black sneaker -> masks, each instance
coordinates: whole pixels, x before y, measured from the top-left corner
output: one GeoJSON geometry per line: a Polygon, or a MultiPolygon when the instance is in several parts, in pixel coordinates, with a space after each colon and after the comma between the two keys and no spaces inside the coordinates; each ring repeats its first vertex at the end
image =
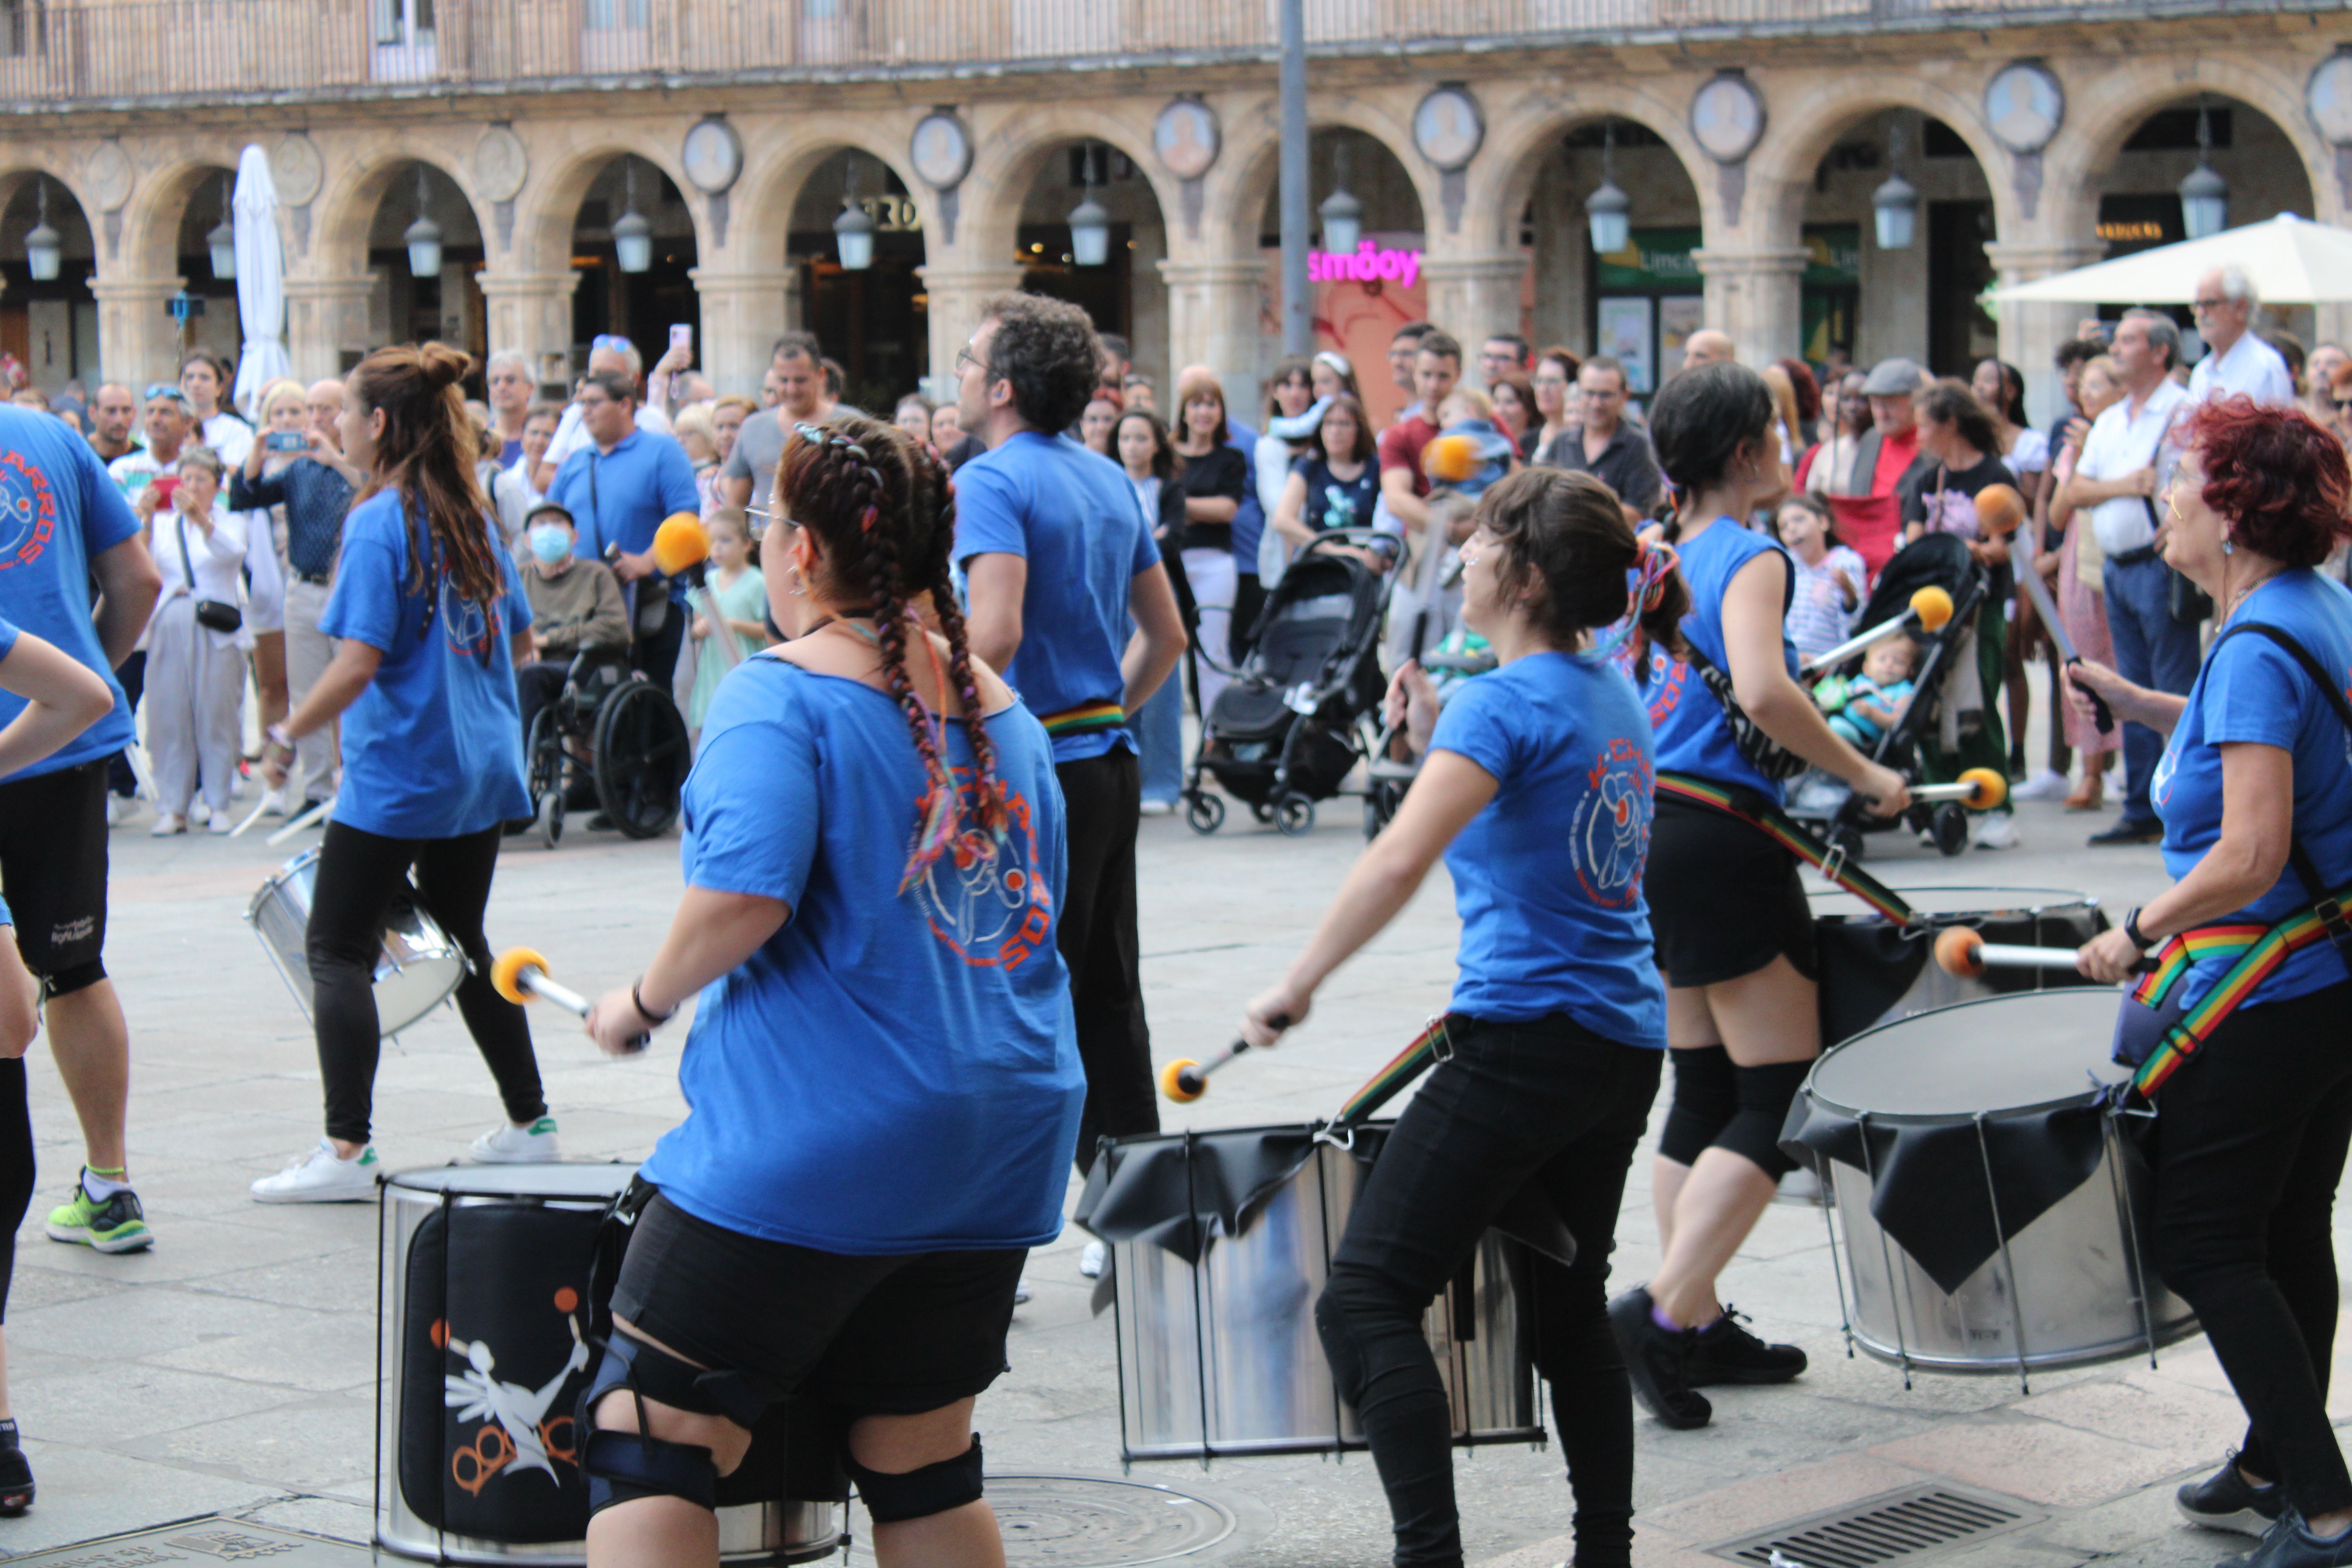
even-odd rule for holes
{"type": "Polygon", "coordinates": [[[0,1517],[16,1517],[26,1513],[35,1500],[36,1487],[27,1459],[19,1447],[17,1424],[10,1420],[0,1423],[0,1517]]]}
{"type": "Polygon", "coordinates": [[[1786,1383],[1801,1375],[1808,1366],[1807,1356],[1799,1347],[1767,1343],[1739,1325],[1748,1320],[1727,1305],[1716,1322],[1697,1331],[1687,1359],[1686,1380],[1691,1387],[1727,1384],[1759,1385],[1786,1383]]]}
{"type": "Polygon", "coordinates": [[[2352,1563],[2352,1527],[2329,1539],[2314,1536],[2297,1512],[2292,1507],[2286,1508],[2251,1553],[2225,1560],[2218,1568],[2346,1568],[2352,1563]]]}
{"type": "Polygon", "coordinates": [[[2220,1471],[2201,1481],[2181,1485],[2176,1492],[2176,1506],[2184,1518],[2197,1525],[2261,1536],[2280,1518],[2286,1506],[2283,1489],[2277,1483],[2257,1488],[2243,1479],[2233,1451],[2220,1471]]]}
{"type": "Polygon", "coordinates": [[[2087,842],[2090,847],[2136,846],[2160,843],[2164,828],[2160,822],[2153,818],[2140,821],[2125,818],[2107,829],[2089,837],[2087,842]]]}
{"type": "Polygon", "coordinates": [[[1668,1428],[1687,1430],[1705,1426],[1711,1419],[1711,1404],[1691,1387],[1688,1363],[1699,1333],[1692,1330],[1671,1331],[1659,1327],[1652,1315],[1653,1299],[1645,1288],[1636,1288],[1611,1302],[1608,1315],[1627,1363],[1633,1391],[1642,1405],[1668,1428]]]}

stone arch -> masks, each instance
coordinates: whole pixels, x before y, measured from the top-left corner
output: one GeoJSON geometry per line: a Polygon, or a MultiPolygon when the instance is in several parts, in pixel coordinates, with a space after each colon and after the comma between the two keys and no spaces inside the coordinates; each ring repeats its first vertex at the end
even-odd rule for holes
{"type": "MultiPolygon", "coordinates": [[[[792,214],[803,187],[819,168],[844,150],[859,152],[884,164],[925,207],[936,206],[936,198],[907,163],[907,145],[913,121],[901,125],[879,117],[856,116],[834,119],[815,126],[798,116],[746,138],[744,171],[730,198],[742,196],[740,227],[729,236],[730,249],[756,268],[780,265],[785,253],[792,214]]],[[[932,213],[925,211],[924,243],[930,247],[932,213]]]]}
{"type": "MultiPolygon", "coordinates": [[[[1178,184],[1151,155],[1152,137],[1149,121],[1131,120],[1086,105],[1065,105],[1023,110],[984,129],[977,137],[972,171],[959,192],[959,248],[985,264],[1012,256],[1024,201],[1049,158],[1066,147],[1083,142],[1098,142],[1126,156],[1147,184],[1174,246],[1179,231],[1169,220],[1180,210],[1178,184]]],[[[910,186],[928,195],[928,186],[910,186]]]]}
{"type": "MultiPolygon", "coordinates": [[[[1222,207],[1223,230],[1216,237],[1231,255],[1254,257],[1258,253],[1263,215],[1279,180],[1279,105],[1268,99],[1250,119],[1248,138],[1241,146],[1228,146],[1222,161],[1234,164],[1222,207]]],[[[1386,104],[1345,91],[1309,97],[1309,132],[1342,128],[1360,132],[1385,149],[1406,175],[1421,210],[1424,232],[1433,231],[1440,205],[1440,177],[1413,149],[1409,121],[1392,114],[1386,104]]]]}
{"type": "Polygon", "coordinates": [[[1684,112],[1658,92],[1631,80],[1595,80],[1563,90],[1546,88],[1531,89],[1505,102],[1488,129],[1485,145],[1472,165],[1463,205],[1471,250],[1501,251],[1517,247],[1520,221],[1545,163],[1564,133],[1584,124],[1608,119],[1630,120],[1659,136],[1675,157],[1698,199],[1704,228],[1715,228],[1718,205],[1717,181],[1705,177],[1717,167],[1691,137],[1684,112]]]}
{"type": "MultiPolygon", "coordinates": [[[[68,197],[91,227],[95,239],[103,219],[83,189],[81,162],[58,156],[57,150],[44,143],[18,142],[12,144],[0,166],[0,210],[5,210],[14,200],[20,187],[38,175],[46,176],[52,185],[52,224],[56,225],[58,194],[68,197]]],[[[102,268],[109,261],[102,241],[98,247],[98,260],[102,268]]]]}
{"type": "Polygon", "coordinates": [[[489,205],[476,192],[467,161],[446,149],[402,143],[335,161],[320,191],[310,205],[319,216],[309,236],[310,269],[335,277],[352,277],[367,272],[370,232],[394,183],[421,163],[457,189],[482,235],[486,253],[496,254],[497,243],[493,226],[487,219],[489,205]]]}
{"type": "MultiPolygon", "coordinates": [[[[596,180],[614,161],[625,155],[637,157],[657,169],[679,191],[693,227],[698,257],[718,254],[709,229],[708,203],[688,180],[677,155],[677,137],[665,146],[649,135],[628,137],[618,135],[569,149],[542,174],[536,170],[518,202],[514,243],[509,251],[514,265],[558,272],[566,268],[580,206],[596,180]]],[[[534,156],[548,151],[542,139],[532,145],[534,156]]],[[[680,120],[680,136],[688,122],[680,120]]]]}
{"type": "MultiPolygon", "coordinates": [[[[2011,155],[1994,139],[1983,120],[1975,75],[1960,85],[1911,73],[1845,73],[1792,84],[1769,83],[1776,113],[1747,163],[1748,188],[1739,224],[1760,247],[1786,247],[1800,244],[1803,202],[1795,195],[1812,183],[1817,166],[1841,137],[1859,121],[1882,111],[1909,110],[1945,124],[1966,143],[1982,173],[1993,201],[1996,235],[2004,239],[2022,232],[2027,221],[2018,191],[2011,155]]],[[[1920,150],[1914,145],[1906,154],[1916,158],[1920,150]]],[[[2045,176],[2042,188],[2051,188],[2054,180],[2045,176]]]]}
{"type": "Polygon", "coordinates": [[[104,256],[98,228],[100,220],[42,151],[26,149],[0,169],[0,263],[5,263],[8,284],[0,310],[23,334],[24,366],[37,386],[54,392],[77,376],[94,391],[101,361],[101,335],[95,315],[95,273],[104,256]],[[45,194],[47,224],[57,232],[63,251],[58,278],[36,282],[31,277],[26,240],[42,218],[45,194]]]}
{"type": "Polygon", "coordinates": [[[207,184],[216,184],[225,174],[233,181],[239,148],[231,146],[205,150],[214,155],[188,153],[140,177],[122,213],[121,270],[137,277],[166,279],[179,275],[179,242],[181,225],[190,203],[207,184]]]}

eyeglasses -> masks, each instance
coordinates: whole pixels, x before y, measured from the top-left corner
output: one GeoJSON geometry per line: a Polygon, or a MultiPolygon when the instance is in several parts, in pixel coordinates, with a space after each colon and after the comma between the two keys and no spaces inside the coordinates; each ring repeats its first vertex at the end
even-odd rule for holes
{"type": "Polygon", "coordinates": [[[2198,299],[2192,301],[2191,310],[2197,314],[2203,314],[2217,310],[2229,302],[2226,299],[2198,299]]]}
{"type": "Polygon", "coordinates": [[[986,370],[986,368],[967,345],[959,351],[955,363],[955,369],[959,376],[967,368],[986,370]]]}
{"type": "Polygon", "coordinates": [[[2352,398],[2332,398],[2331,402],[2333,406],[2339,415],[2352,410],[2352,398]]]}

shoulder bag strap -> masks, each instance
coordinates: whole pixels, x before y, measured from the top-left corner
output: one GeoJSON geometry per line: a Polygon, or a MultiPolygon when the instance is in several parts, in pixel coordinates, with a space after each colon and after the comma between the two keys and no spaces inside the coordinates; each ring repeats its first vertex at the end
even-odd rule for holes
{"type": "MultiPolygon", "coordinates": [[[[2352,969],[2352,920],[2322,878],[2299,834],[2290,834],[2290,862],[2307,893],[2314,899],[2314,910],[2348,969],[2352,969]]],[[[2242,631],[2263,636],[2289,654],[2300,665],[2352,737],[2352,700],[2337,688],[2328,672],[2299,640],[2281,627],[2267,623],[2249,622],[2230,627],[2216,639],[2213,649],[2242,631]]]]}

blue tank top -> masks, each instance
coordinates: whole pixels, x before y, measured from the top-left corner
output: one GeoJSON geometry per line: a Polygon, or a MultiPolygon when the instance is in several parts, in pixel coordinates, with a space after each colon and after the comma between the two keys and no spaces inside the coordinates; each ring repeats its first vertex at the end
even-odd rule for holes
{"type": "MultiPolygon", "coordinates": [[[[1696,669],[1686,661],[1653,647],[1641,689],[1654,734],[1656,767],[1755,790],[1777,805],[1781,799],[1780,784],[1765,777],[1738,752],[1725,712],[1696,669]]],[[[1722,517],[1679,548],[1679,567],[1693,605],[1679,626],[1684,638],[1718,668],[1729,673],[1722,622],[1723,599],[1732,578],[1752,560],[1768,552],[1787,553],[1774,540],[1722,517]]],[[[1787,668],[1793,679],[1798,669],[1798,655],[1785,630],[1785,617],[1793,592],[1795,574],[1792,563],[1783,578],[1781,645],[1787,668]]]]}

